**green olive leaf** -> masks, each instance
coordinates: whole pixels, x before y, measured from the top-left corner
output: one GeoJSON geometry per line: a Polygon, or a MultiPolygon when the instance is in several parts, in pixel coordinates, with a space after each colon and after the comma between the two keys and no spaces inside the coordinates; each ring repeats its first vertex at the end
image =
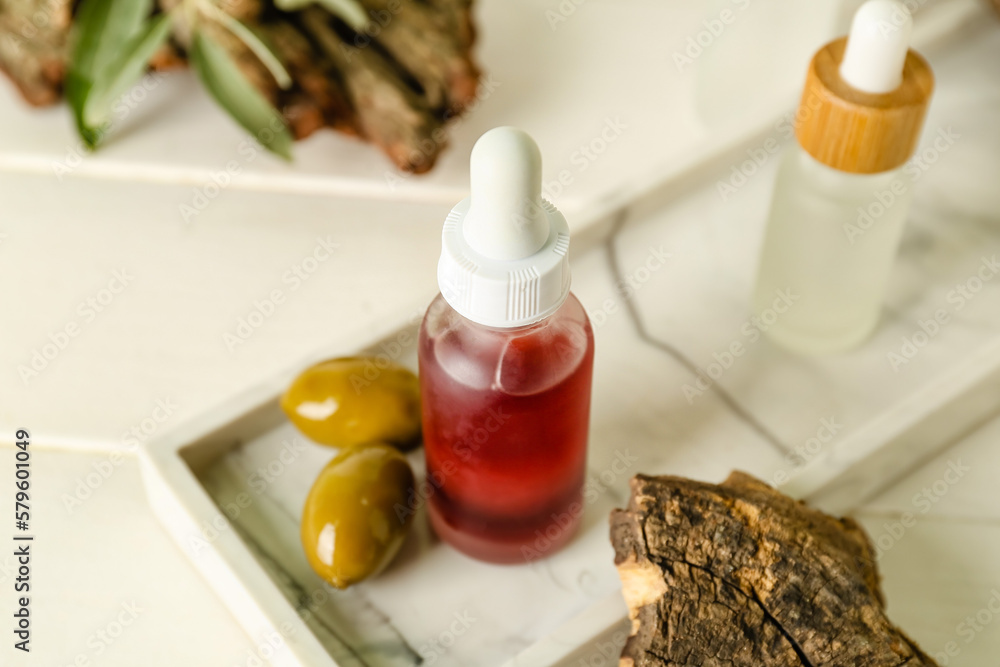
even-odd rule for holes
{"type": "Polygon", "coordinates": [[[91,90],[95,82],[116,58],[139,30],[152,9],[152,0],[82,0],[77,10],[74,23],[69,67],[65,82],[65,94],[73,112],[79,134],[89,148],[94,148],[100,139],[104,129],[89,125],[86,121],[84,111],[91,90]]]}
{"type": "Polygon", "coordinates": [[[244,75],[225,49],[203,31],[196,31],[193,37],[190,53],[191,61],[201,80],[210,93],[232,118],[255,137],[264,147],[287,160],[291,160],[292,135],[280,114],[244,75]]]}
{"type": "Polygon", "coordinates": [[[212,17],[247,46],[274,77],[280,88],[287,90],[294,84],[292,78],[278,57],[270,47],[260,36],[236,18],[212,5],[206,5],[202,8],[212,17]]]}
{"type": "Polygon", "coordinates": [[[298,11],[312,4],[317,4],[342,20],[356,32],[362,33],[368,25],[369,19],[362,4],[356,0],[275,0],[275,6],[283,11],[290,12],[298,11]]]}
{"type": "Polygon", "coordinates": [[[172,24],[172,15],[164,14],[147,21],[137,34],[127,43],[117,58],[94,80],[84,104],[83,119],[85,124],[92,127],[100,127],[110,120],[112,105],[122,95],[141,77],[146,70],[152,57],[169,37],[172,24]]]}

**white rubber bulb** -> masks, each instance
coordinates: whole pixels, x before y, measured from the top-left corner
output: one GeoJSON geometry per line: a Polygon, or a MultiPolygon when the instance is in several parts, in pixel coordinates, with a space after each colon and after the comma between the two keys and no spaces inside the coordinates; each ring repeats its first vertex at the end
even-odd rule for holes
{"type": "Polygon", "coordinates": [[[904,66],[912,30],[912,18],[907,8],[898,0],[870,0],[859,8],[854,17],[840,69],[841,78],[854,89],[869,93],[880,94],[891,92],[901,86],[904,66]]]}
{"type": "Polygon", "coordinates": [[[464,221],[464,234],[466,241],[473,250],[489,259],[505,261],[522,259],[538,252],[546,242],[550,232],[548,218],[541,203],[542,161],[538,146],[528,134],[516,128],[504,126],[492,129],[481,136],[473,148],[470,163],[471,192],[469,209],[464,221]]]}

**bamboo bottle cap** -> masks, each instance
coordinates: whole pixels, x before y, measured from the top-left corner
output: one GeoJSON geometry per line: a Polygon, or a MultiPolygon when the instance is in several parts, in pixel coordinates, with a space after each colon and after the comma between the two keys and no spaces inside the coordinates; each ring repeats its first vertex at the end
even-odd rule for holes
{"type": "Polygon", "coordinates": [[[810,65],[797,117],[796,135],[801,146],[818,161],[844,172],[866,174],[882,172],[902,166],[912,155],[918,142],[927,108],[934,86],[933,72],[927,62],[916,52],[909,50],[904,61],[901,85],[893,91],[882,94],[867,93],[852,87],[841,78],[840,69],[847,41],[846,37],[831,42],[816,53],[810,65]]]}

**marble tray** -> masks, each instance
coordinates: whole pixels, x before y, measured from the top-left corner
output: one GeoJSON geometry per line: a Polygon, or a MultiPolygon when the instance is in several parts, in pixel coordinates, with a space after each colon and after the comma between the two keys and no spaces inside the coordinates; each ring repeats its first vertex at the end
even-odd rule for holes
{"type": "MultiPolygon", "coordinates": [[[[541,563],[517,566],[492,566],[472,561],[437,541],[421,507],[413,530],[399,557],[382,576],[344,592],[330,589],[311,571],[302,554],[298,534],[301,505],[316,473],[335,452],[307,441],[285,420],[276,400],[295,373],[293,369],[194,423],[186,424],[142,452],[141,461],[151,503],[160,520],[246,630],[256,648],[247,655],[284,666],[396,666],[420,664],[529,666],[614,665],[628,628],[607,538],[606,513],[626,500],[626,479],[634,472],[664,472],[648,442],[633,449],[596,432],[591,445],[588,479],[600,492],[588,510],[581,533],[564,551],[541,563]]],[[[851,510],[921,459],[948,446],[954,437],[995,412],[1000,396],[1000,344],[975,356],[939,384],[939,391],[919,391],[798,470],[786,489],[828,509],[851,510]]],[[[694,463],[693,469],[716,479],[729,467],[741,467],[768,479],[787,467],[787,460],[767,446],[745,439],[734,448],[733,433],[723,428],[709,437],[705,449],[725,463],[694,463]]],[[[393,343],[412,341],[416,332],[410,327],[365,351],[369,355],[397,349],[393,343]]],[[[396,359],[412,366],[413,346],[402,345],[396,359]]],[[[419,475],[423,470],[421,449],[409,456],[419,475]]],[[[595,390],[595,401],[614,389],[605,382],[595,390]]]]}
{"type": "MultiPolygon", "coordinates": [[[[156,514],[252,637],[259,656],[277,665],[381,665],[448,664],[497,664],[521,652],[514,639],[536,623],[544,628],[589,606],[579,596],[567,591],[550,572],[562,555],[543,567],[499,567],[477,563],[440,544],[428,526],[423,505],[418,510],[415,527],[393,565],[376,579],[341,592],[324,584],[305,562],[298,535],[302,504],[317,472],[336,452],[305,440],[286,420],[276,400],[291,378],[291,372],[233,401],[200,424],[183,427],[167,441],[148,448],[142,458],[147,487],[156,514]],[[528,598],[540,603],[525,608],[528,598]]],[[[370,354],[397,349],[396,360],[413,367],[416,357],[411,344],[395,347],[393,343],[414,341],[416,330],[408,328],[365,351],[370,354]]],[[[595,635],[607,629],[604,603],[596,615],[595,635]]],[[[422,449],[409,455],[418,477],[423,475],[422,449]]],[[[614,504],[603,498],[604,513],[614,504]]],[[[573,643],[584,643],[575,629],[573,643]]],[[[618,621],[624,608],[613,611],[618,621]]],[[[605,601],[614,603],[615,591],[605,601]]]]}

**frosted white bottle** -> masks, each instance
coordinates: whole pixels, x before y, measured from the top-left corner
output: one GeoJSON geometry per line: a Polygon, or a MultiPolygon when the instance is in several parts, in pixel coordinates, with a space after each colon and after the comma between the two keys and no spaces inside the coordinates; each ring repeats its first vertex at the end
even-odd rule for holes
{"type": "Polygon", "coordinates": [[[795,143],[783,157],[771,206],[770,222],[762,254],[754,305],[757,314],[773,309],[776,300],[792,303],[777,313],[767,331],[769,337],[788,349],[804,354],[818,354],[847,349],[867,339],[878,322],[886,286],[909,209],[912,188],[899,169],[872,175],[844,173],[822,164],[795,143]]]}
{"type": "Polygon", "coordinates": [[[788,149],[779,168],[759,268],[753,306],[772,341],[801,354],[821,354],[849,349],[866,339],[877,325],[889,275],[909,210],[913,184],[902,171],[915,147],[934,82],[925,61],[907,47],[912,22],[905,6],[894,0],[870,0],[857,11],[848,40],[836,40],[819,51],[813,60],[797,118],[797,143],[788,149]]]}

